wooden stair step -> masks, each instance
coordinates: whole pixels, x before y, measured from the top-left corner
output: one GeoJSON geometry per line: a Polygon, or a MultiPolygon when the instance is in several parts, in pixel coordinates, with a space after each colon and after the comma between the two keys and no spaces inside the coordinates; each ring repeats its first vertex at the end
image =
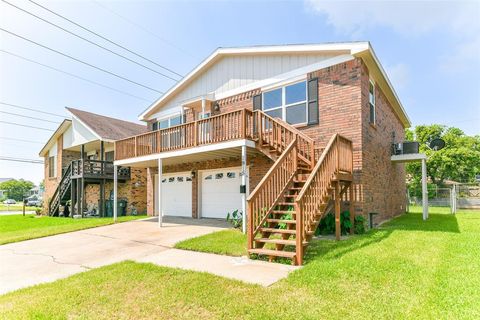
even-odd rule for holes
{"type": "Polygon", "coordinates": [[[283,229],[271,228],[267,228],[263,227],[259,229],[261,230],[259,231],[264,232],[272,233],[285,234],[289,234],[293,235],[296,234],[296,230],[283,229]]]}
{"type": "Polygon", "coordinates": [[[291,210],[273,210],[272,213],[275,214],[296,214],[296,212],[291,210]]]}
{"type": "MultiPolygon", "coordinates": [[[[276,239],[264,238],[259,238],[255,239],[256,242],[265,243],[277,244],[284,245],[290,245],[294,246],[296,245],[296,241],[294,240],[276,239]]],[[[303,243],[304,247],[305,246],[309,243],[305,241],[303,243]]]]}
{"type": "Polygon", "coordinates": [[[295,224],[296,224],[296,220],[277,219],[267,218],[266,220],[267,222],[278,223],[295,224]]]}
{"type": "Polygon", "coordinates": [[[292,259],[295,258],[296,254],[295,252],[282,251],[265,249],[249,249],[248,252],[252,254],[281,257],[290,258],[292,259]]]}
{"type": "Polygon", "coordinates": [[[297,194],[288,194],[283,196],[286,198],[296,198],[297,196],[297,194]]]}
{"type": "Polygon", "coordinates": [[[276,204],[279,206],[293,206],[296,204],[293,202],[280,202],[276,204]]]}
{"type": "Polygon", "coordinates": [[[288,189],[290,190],[294,190],[299,191],[303,189],[302,187],[292,187],[288,189]]]}

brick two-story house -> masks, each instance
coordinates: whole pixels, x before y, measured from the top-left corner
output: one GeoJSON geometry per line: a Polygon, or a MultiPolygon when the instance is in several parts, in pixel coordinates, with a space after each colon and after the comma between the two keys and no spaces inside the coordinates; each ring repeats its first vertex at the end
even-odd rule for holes
{"type": "MultiPolygon", "coordinates": [[[[43,198],[45,212],[53,216],[105,216],[113,210],[106,210],[108,206],[106,204],[112,193],[113,187],[114,169],[113,165],[114,155],[114,141],[129,136],[146,132],[146,126],[116,119],[72,108],[66,108],[71,117],[62,122],[39,153],[44,159],[44,179],[45,189],[43,198]],[[70,201],[72,205],[66,206],[70,201]],[[67,207],[66,212],[62,209],[67,207]]],[[[126,201],[126,214],[134,212],[140,214],[146,214],[146,170],[141,168],[133,169],[126,167],[117,168],[119,185],[118,186],[118,197],[126,201]]]]}
{"type": "Polygon", "coordinates": [[[246,214],[244,228],[248,233],[248,253],[274,257],[279,256],[291,258],[294,263],[301,264],[304,250],[322,217],[331,210],[335,212],[338,238],[341,206],[358,216],[376,212],[377,223],[405,211],[405,170],[403,165],[391,162],[391,144],[404,140],[404,130],[411,123],[369,42],[324,44],[219,48],[142,113],[138,118],[148,124],[149,132],[115,142],[115,165],[147,169],[147,210],[150,215],[167,215],[201,218],[224,218],[236,209],[246,214]]]}

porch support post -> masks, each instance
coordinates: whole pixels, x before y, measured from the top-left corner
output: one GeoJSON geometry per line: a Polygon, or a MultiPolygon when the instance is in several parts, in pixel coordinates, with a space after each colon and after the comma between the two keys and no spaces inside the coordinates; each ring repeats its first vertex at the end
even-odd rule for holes
{"type": "Polygon", "coordinates": [[[350,182],[349,191],[349,195],[350,201],[349,205],[350,217],[351,226],[350,230],[350,234],[353,235],[354,233],[355,218],[354,205],[354,188],[353,181],[350,182]]]}
{"type": "Polygon", "coordinates": [[[118,197],[118,166],[116,165],[114,165],[114,184],[113,189],[114,193],[113,206],[113,214],[114,222],[117,222],[117,217],[118,211],[117,213],[118,197]]]}
{"type": "Polygon", "coordinates": [[[247,205],[246,201],[247,197],[247,192],[246,187],[247,183],[247,169],[246,165],[247,157],[247,149],[246,145],[242,145],[241,150],[241,184],[243,188],[245,188],[244,192],[241,193],[242,211],[243,218],[242,221],[242,232],[245,234],[247,230],[247,205]]]}
{"type": "Polygon", "coordinates": [[[202,115],[202,119],[204,118],[206,106],[206,99],[204,98],[203,97],[201,101],[202,115]]]}
{"type": "Polygon", "coordinates": [[[160,228],[162,227],[163,219],[162,200],[161,202],[162,190],[162,174],[163,170],[162,163],[162,158],[158,159],[158,183],[157,198],[158,218],[158,225],[160,228]]]}
{"type": "Polygon", "coordinates": [[[340,240],[341,233],[340,214],[340,191],[341,193],[340,187],[340,183],[338,180],[335,184],[334,199],[335,223],[335,231],[336,241],[340,240]]]}
{"type": "Polygon", "coordinates": [[[427,172],[426,159],[422,159],[422,195],[423,215],[423,220],[427,220],[428,218],[428,199],[427,180],[427,172]]]}

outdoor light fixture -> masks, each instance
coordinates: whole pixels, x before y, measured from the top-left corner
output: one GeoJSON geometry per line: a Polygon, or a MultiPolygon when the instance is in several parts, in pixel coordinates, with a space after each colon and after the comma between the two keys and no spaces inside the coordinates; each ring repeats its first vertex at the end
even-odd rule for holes
{"type": "Polygon", "coordinates": [[[194,179],[196,174],[195,171],[191,171],[191,178],[194,179]]]}
{"type": "Polygon", "coordinates": [[[214,111],[218,112],[220,109],[220,107],[218,103],[217,102],[214,106],[214,111]]]}

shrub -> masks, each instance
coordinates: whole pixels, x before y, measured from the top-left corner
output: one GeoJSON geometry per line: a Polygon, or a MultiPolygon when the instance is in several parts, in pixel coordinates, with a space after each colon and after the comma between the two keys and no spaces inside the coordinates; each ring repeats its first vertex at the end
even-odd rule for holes
{"type": "Polygon", "coordinates": [[[226,220],[235,228],[239,228],[242,226],[243,222],[243,213],[237,209],[231,213],[227,213],[227,215],[226,220]]]}
{"type": "MultiPolygon", "coordinates": [[[[322,218],[316,231],[314,235],[320,235],[333,234],[335,231],[335,218],[334,214],[330,212],[322,218]]],[[[346,234],[351,230],[352,226],[350,219],[350,211],[343,211],[340,216],[341,234],[346,234]]],[[[353,227],[355,233],[360,234],[365,232],[365,228],[364,223],[365,220],[363,216],[357,215],[355,218],[355,222],[353,227]]]]}

